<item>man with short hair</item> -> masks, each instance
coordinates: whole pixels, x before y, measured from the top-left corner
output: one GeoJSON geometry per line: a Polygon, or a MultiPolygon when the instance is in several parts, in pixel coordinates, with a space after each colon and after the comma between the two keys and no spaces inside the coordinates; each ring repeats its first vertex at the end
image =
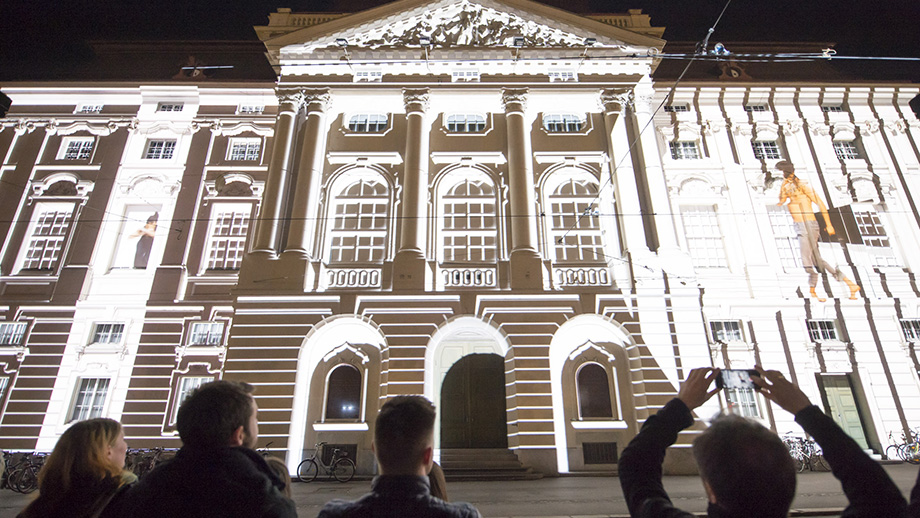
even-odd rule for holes
{"type": "Polygon", "coordinates": [[[143,478],[120,502],[117,516],[162,518],[168,516],[180,516],[184,518],[213,517],[279,518],[296,517],[294,502],[282,495],[284,484],[274,474],[261,455],[253,451],[258,435],[257,406],[252,396],[253,386],[244,383],[225,381],[216,381],[203,385],[192,392],[179,407],[176,424],[183,446],[174,459],[161,464],[143,478]]]}
{"type": "MultiPolygon", "coordinates": [[[[785,518],[795,495],[795,468],[780,438],[756,422],[736,416],[718,418],[694,441],[693,448],[709,503],[707,513],[710,518],[734,517],[785,518]]],[[[898,489],[878,463],[871,459],[833,420],[812,404],[802,391],[776,371],[764,371],[757,366],[760,375],[752,378],[763,396],[795,415],[796,420],[819,444],[836,477],[840,480],[849,505],[841,516],[845,518],[872,517],[900,518],[906,514],[906,503],[898,489]]],[[[689,518],[695,516],[674,507],[663,487],[661,466],[667,448],[676,441],[679,432],[693,423],[692,411],[712,397],[719,389],[708,389],[719,373],[718,369],[702,368],[691,371],[676,397],[655,415],[647,419],[639,433],[622,453],[619,464],[620,482],[632,517],[689,518]]]]}
{"type": "Polygon", "coordinates": [[[354,517],[395,518],[399,517],[438,518],[480,518],[478,510],[468,503],[448,503],[432,496],[427,475],[433,464],[433,453],[435,408],[428,400],[420,396],[397,396],[383,405],[376,419],[373,448],[378,461],[379,475],[374,479],[370,493],[353,502],[334,500],[326,504],[319,514],[320,518],[354,517]]]}

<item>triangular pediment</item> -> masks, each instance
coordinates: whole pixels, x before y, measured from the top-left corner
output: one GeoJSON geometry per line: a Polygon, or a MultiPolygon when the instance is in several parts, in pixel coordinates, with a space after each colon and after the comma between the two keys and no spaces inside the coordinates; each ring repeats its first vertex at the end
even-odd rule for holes
{"type": "Polygon", "coordinates": [[[336,19],[326,23],[298,30],[264,41],[270,52],[274,50],[303,57],[312,53],[338,49],[340,41],[346,41],[350,49],[379,50],[420,48],[422,39],[427,39],[433,49],[507,48],[515,45],[540,48],[583,48],[587,39],[593,46],[633,52],[664,45],[662,40],[609,25],[528,0],[402,0],[384,6],[336,19]]]}

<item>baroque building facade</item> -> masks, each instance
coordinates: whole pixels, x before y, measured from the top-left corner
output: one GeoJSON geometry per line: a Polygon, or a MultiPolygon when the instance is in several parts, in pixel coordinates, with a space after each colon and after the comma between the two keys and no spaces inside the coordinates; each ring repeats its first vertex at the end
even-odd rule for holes
{"type": "MultiPolygon", "coordinates": [[[[0,444],[7,449],[49,449],[72,421],[102,414],[122,421],[131,446],[179,446],[174,424],[177,405],[192,388],[217,377],[255,384],[262,441],[294,465],[320,441],[346,447],[364,474],[375,470],[371,446],[374,416],[382,401],[399,394],[423,394],[438,405],[437,450],[506,449],[543,474],[616,470],[615,460],[643,421],[674,396],[680,381],[694,367],[749,368],[756,364],[784,371],[866,448],[879,452],[920,416],[920,369],[914,344],[920,337],[920,295],[915,280],[920,222],[913,195],[920,187],[920,122],[908,105],[920,92],[916,85],[817,78],[806,80],[727,59],[709,62],[718,73],[691,75],[677,86],[661,57],[662,35],[641,12],[583,17],[525,0],[404,0],[348,16],[275,12],[258,32],[276,76],[223,79],[192,57],[174,78],[5,83],[13,107],[0,122],[2,254],[0,258],[0,444]],[[785,180],[775,166],[781,159],[794,163],[797,181],[785,180]]],[[[698,412],[702,420],[725,408],[757,419],[780,433],[800,429],[753,391],[736,390],[712,400],[698,412]]],[[[687,447],[703,421],[683,434],[667,465],[675,473],[691,465],[687,447]]]]}

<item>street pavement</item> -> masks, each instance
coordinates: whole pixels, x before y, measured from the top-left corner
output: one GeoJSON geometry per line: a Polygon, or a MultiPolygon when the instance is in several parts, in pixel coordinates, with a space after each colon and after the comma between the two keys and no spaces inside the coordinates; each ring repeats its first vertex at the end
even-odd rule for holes
{"type": "MultiPolygon", "coordinates": [[[[614,477],[569,476],[531,481],[475,482],[448,482],[449,498],[454,501],[467,501],[476,506],[486,518],[568,517],[591,518],[628,516],[618,479],[614,477]]],[[[799,475],[797,497],[793,504],[793,516],[835,516],[847,504],[838,481],[829,473],[807,472],[799,475]]],[[[335,498],[356,499],[369,490],[370,481],[357,479],[345,484],[320,479],[312,483],[293,483],[293,495],[300,517],[315,517],[324,503],[335,498]]],[[[697,513],[704,512],[706,508],[705,494],[697,476],[670,476],[664,478],[665,486],[675,504],[686,511],[697,513]]],[[[906,464],[890,464],[883,466],[907,498],[917,478],[918,467],[906,464]]],[[[14,518],[29,500],[30,496],[17,494],[7,490],[0,490],[0,518],[14,518]]]]}

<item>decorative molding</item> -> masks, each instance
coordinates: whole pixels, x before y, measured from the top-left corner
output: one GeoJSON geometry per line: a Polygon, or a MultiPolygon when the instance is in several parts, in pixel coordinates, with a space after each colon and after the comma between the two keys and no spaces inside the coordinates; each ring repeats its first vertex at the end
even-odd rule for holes
{"type": "Polygon", "coordinates": [[[422,89],[403,89],[403,93],[405,108],[407,112],[427,112],[430,105],[430,94],[429,89],[424,88],[422,89]]]}
{"type": "Polygon", "coordinates": [[[473,165],[478,164],[501,165],[508,162],[503,152],[498,151],[494,152],[435,152],[430,154],[432,163],[439,165],[446,164],[450,164],[473,165]]]}
{"type": "Polygon", "coordinates": [[[774,141],[778,139],[779,135],[780,127],[776,124],[772,122],[759,121],[755,123],[756,139],[762,141],[774,141]]]}
{"type": "Polygon", "coordinates": [[[311,105],[316,105],[311,111],[317,111],[326,112],[331,105],[332,101],[331,93],[329,88],[321,88],[323,89],[307,90],[303,90],[303,100],[308,110],[311,110],[311,105]]]}
{"type": "Polygon", "coordinates": [[[615,359],[614,355],[605,349],[589,341],[572,351],[568,357],[568,360],[573,360],[584,353],[590,350],[593,350],[599,353],[608,359],[608,362],[613,363],[615,359]]]}
{"type": "Polygon", "coordinates": [[[847,122],[841,122],[833,124],[833,141],[853,141],[856,137],[856,127],[854,124],[847,122]]]}
{"type": "Polygon", "coordinates": [[[85,198],[94,190],[95,183],[87,180],[82,180],[76,175],[72,173],[64,173],[63,172],[49,175],[40,181],[33,181],[31,185],[31,197],[50,196],[61,195],[54,193],[49,193],[48,190],[54,185],[61,181],[73,183],[74,187],[74,192],[67,195],[85,198]]]}
{"type": "Polygon", "coordinates": [[[791,135],[799,133],[803,129],[804,121],[801,119],[789,119],[782,122],[782,130],[785,135],[791,135]]]}
{"type": "Polygon", "coordinates": [[[393,166],[402,164],[403,160],[401,154],[397,152],[329,152],[326,156],[328,164],[338,165],[343,164],[368,165],[386,165],[393,166]]]}
{"type": "Polygon", "coordinates": [[[874,134],[878,132],[880,128],[880,124],[878,120],[867,120],[857,124],[859,128],[861,134],[874,134]]]}
{"type": "Polygon", "coordinates": [[[715,120],[706,120],[704,123],[703,130],[705,134],[711,135],[716,134],[721,132],[725,129],[726,125],[725,121],[721,119],[715,120]]]}
{"type": "Polygon", "coordinates": [[[888,119],[882,120],[883,126],[888,130],[889,134],[893,136],[906,133],[907,129],[907,122],[903,119],[897,118],[892,120],[888,119]]]}
{"type": "Polygon", "coordinates": [[[217,136],[236,136],[246,132],[254,133],[260,136],[270,137],[274,135],[274,131],[273,122],[260,124],[252,121],[236,121],[236,123],[225,121],[219,121],[219,124],[210,128],[213,133],[217,136]]]}
{"type": "Polygon", "coordinates": [[[327,363],[334,358],[344,352],[349,351],[353,353],[360,358],[362,365],[370,362],[370,357],[359,348],[346,341],[345,343],[333,349],[323,357],[323,361],[327,363]]]}
{"type": "Polygon", "coordinates": [[[526,88],[502,88],[502,105],[505,112],[514,111],[525,111],[526,109],[527,98],[529,90],[526,88]],[[514,104],[520,105],[519,110],[512,106],[514,104]]]}
{"type": "Polygon", "coordinates": [[[830,126],[821,122],[807,121],[808,128],[813,135],[818,136],[830,136],[830,126]]]}
{"type": "Polygon", "coordinates": [[[300,89],[277,89],[276,94],[279,104],[294,104],[293,111],[298,112],[303,105],[305,98],[304,91],[300,89]]]}
{"type": "Polygon", "coordinates": [[[119,185],[118,190],[122,195],[143,197],[165,197],[172,198],[178,193],[180,186],[179,180],[168,181],[165,177],[149,174],[142,174],[125,183],[119,185]]]}
{"type": "Polygon", "coordinates": [[[733,134],[737,136],[741,136],[750,138],[753,134],[753,125],[746,123],[733,123],[731,129],[733,134]]]}
{"type": "MultiPolygon", "coordinates": [[[[480,5],[465,0],[461,0],[436,9],[427,9],[415,16],[406,19],[394,20],[384,26],[370,28],[362,33],[344,33],[331,35],[329,39],[303,46],[307,52],[319,49],[339,49],[334,39],[338,37],[346,37],[349,47],[370,49],[421,48],[420,38],[427,37],[433,47],[443,49],[455,47],[512,47],[515,38],[523,38],[525,47],[545,48],[549,47],[584,48],[586,36],[598,36],[594,34],[574,34],[509,13],[480,5]]],[[[602,37],[598,37],[599,43],[605,47],[627,49],[622,43],[602,37]]]]}
{"type": "Polygon", "coordinates": [[[600,91],[599,97],[602,108],[608,112],[621,112],[634,103],[634,95],[632,89],[605,89],[600,91]]]}

